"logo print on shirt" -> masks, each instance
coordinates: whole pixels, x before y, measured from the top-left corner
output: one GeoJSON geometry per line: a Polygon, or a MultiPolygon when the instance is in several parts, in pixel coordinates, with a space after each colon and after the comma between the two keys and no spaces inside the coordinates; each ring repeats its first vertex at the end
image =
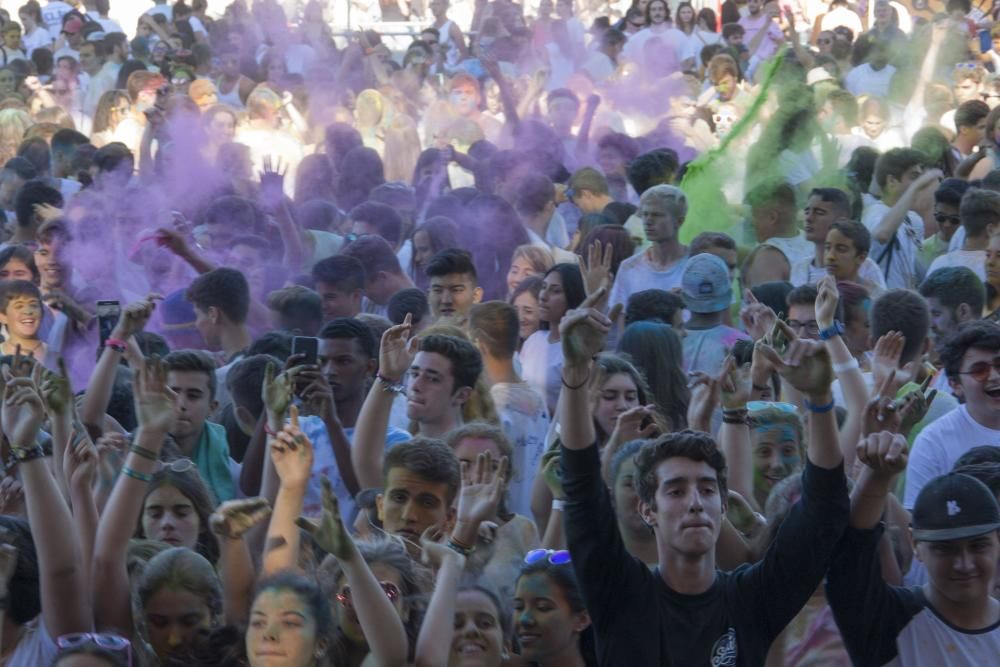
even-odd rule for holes
{"type": "Polygon", "coordinates": [[[715,642],[712,649],[710,663],[711,667],[735,667],[737,663],[737,647],[735,633],[735,629],[731,627],[726,633],[715,642]]]}
{"type": "Polygon", "coordinates": [[[947,508],[947,512],[948,516],[953,516],[959,514],[961,511],[960,507],[956,501],[950,500],[946,502],[947,508]]]}

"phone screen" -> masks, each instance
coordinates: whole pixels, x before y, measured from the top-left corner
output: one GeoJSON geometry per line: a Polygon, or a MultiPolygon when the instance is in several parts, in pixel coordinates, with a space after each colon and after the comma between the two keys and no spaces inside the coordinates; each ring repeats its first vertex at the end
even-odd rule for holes
{"type": "Polygon", "coordinates": [[[102,348],[117,324],[121,314],[120,302],[113,300],[97,301],[97,314],[99,326],[100,338],[100,344],[102,348]]]}
{"type": "Polygon", "coordinates": [[[294,336],[292,343],[292,354],[295,355],[301,354],[305,356],[300,363],[308,365],[316,365],[318,357],[318,339],[313,337],[294,336]]]}

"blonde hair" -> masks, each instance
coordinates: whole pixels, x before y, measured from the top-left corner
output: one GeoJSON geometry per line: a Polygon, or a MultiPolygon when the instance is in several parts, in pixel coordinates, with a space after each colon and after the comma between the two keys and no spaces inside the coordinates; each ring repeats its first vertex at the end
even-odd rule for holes
{"type": "Polygon", "coordinates": [[[553,256],[549,251],[544,248],[534,245],[527,244],[516,247],[512,255],[511,263],[520,257],[530,263],[534,272],[540,275],[545,274],[555,263],[553,256]]]}
{"type": "Polygon", "coordinates": [[[28,129],[34,125],[34,121],[28,113],[20,109],[5,109],[0,112],[0,164],[4,164],[16,154],[18,147],[23,140],[28,129]]]}

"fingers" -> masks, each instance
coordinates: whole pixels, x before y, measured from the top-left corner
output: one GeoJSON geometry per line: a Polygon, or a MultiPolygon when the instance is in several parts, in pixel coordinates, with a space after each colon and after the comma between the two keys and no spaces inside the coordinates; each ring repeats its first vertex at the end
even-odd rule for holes
{"type": "Polygon", "coordinates": [[[607,292],[607,288],[606,285],[602,285],[590,295],[580,304],[579,309],[588,309],[592,308],[603,299],[607,292]]]}
{"type": "Polygon", "coordinates": [[[296,405],[292,404],[289,408],[290,420],[290,424],[297,432],[299,429],[299,413],[298,409],[296,405]]]}
{"type": "Polygon", "coordinates": [[[608,317],[611,322],[612,323],[616,322],[620,316],[624,307],[623,303],[618,303],[614,305],[609,313],[608,317]]]}
{"type": "Polygon", "coordinates": [[[479,484],[484,483],[487,472],[491,465],[491,456],[489,452],[482,452],[477,456],[475,465],[474,478],[474,483],[479,484]]]}
{"type": "Polygon", "coordinates": [[[300,516],[295,519],[295,524],[301,529],[310,534],[316,534],[319,530],[319,525],[315,521],[303,516],[300,516]]]}

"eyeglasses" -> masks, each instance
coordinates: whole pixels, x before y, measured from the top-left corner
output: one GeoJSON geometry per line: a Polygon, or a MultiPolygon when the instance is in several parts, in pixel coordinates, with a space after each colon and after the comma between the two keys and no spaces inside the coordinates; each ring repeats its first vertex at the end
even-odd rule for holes
{"type": "Polygon", "coordinates": [[[806,333],[812,336],[819,336],[819,327],[816,320],[812,320],[804,322],[796,320],[788,320],[787,323],[790,328],[797,333],[804,329],[806,333]]]}
{"type": "Polygon", "coordinates": [[[934,218],[936,222],[940,225],[945,224],[945,223],[957,226],[960,224],[960,217],[957,215],[949,215],[941,213],[934,213],[934,218]]]}
{"type": "MultiPolygon", "coordinates": [[[[401,592],[397,585],[391,582],[385,581],[380,581],[379,583],[386,596],[392,603],[401,597],[401,592]]],[[[340,603],[346,607],[352,607],[353,605],[350,586],[345,586],[335,597],[340,603]]]]}
{"type": "Polygon", "coordinates": [[[528,552],[524,559],[524,563],[529,565],[538,563],[547,558],[549,563],[555,565],[563,565],[571,562],[571,556],[569,551],[565,550],[535,549],[528,552]]]}
{"type": "Polygon", "coordinates": [[[831,44],[833,40],[829,38],[824,38],[822,39],[818,39],[817,42],[818,45],[829,45],[831,44]]]}
{"type": "Polygon", "coordinates": [[[990,378],[992,369],[1000,373],[1000,356],[993,358],[992,362],[982,361],[978,361],[972,364],[967,371],[959,371],[958,375],[969,375],[975,382],[984,383],[990,378]]]}
{"type": "Polygon", "coordinates": [[[166,462],[160,462],[157,470],[160,471],[168,470],[175,473],[186,473],[196,468],[196,464],[189,458],[180,458],[168,463],[166,462]]]}
{"type": "Polygon", "coordinates": [[[124,652],[127,656],[127,664],[131,667],[132,659],[131,644],[129,640],[116,634],[104,633],[100,634],[94,633],[73,633],[60,636],[56,641],[58,648],[63,649],[74,648],[92,643],[103,649],[116,652],[124,652]]]}

